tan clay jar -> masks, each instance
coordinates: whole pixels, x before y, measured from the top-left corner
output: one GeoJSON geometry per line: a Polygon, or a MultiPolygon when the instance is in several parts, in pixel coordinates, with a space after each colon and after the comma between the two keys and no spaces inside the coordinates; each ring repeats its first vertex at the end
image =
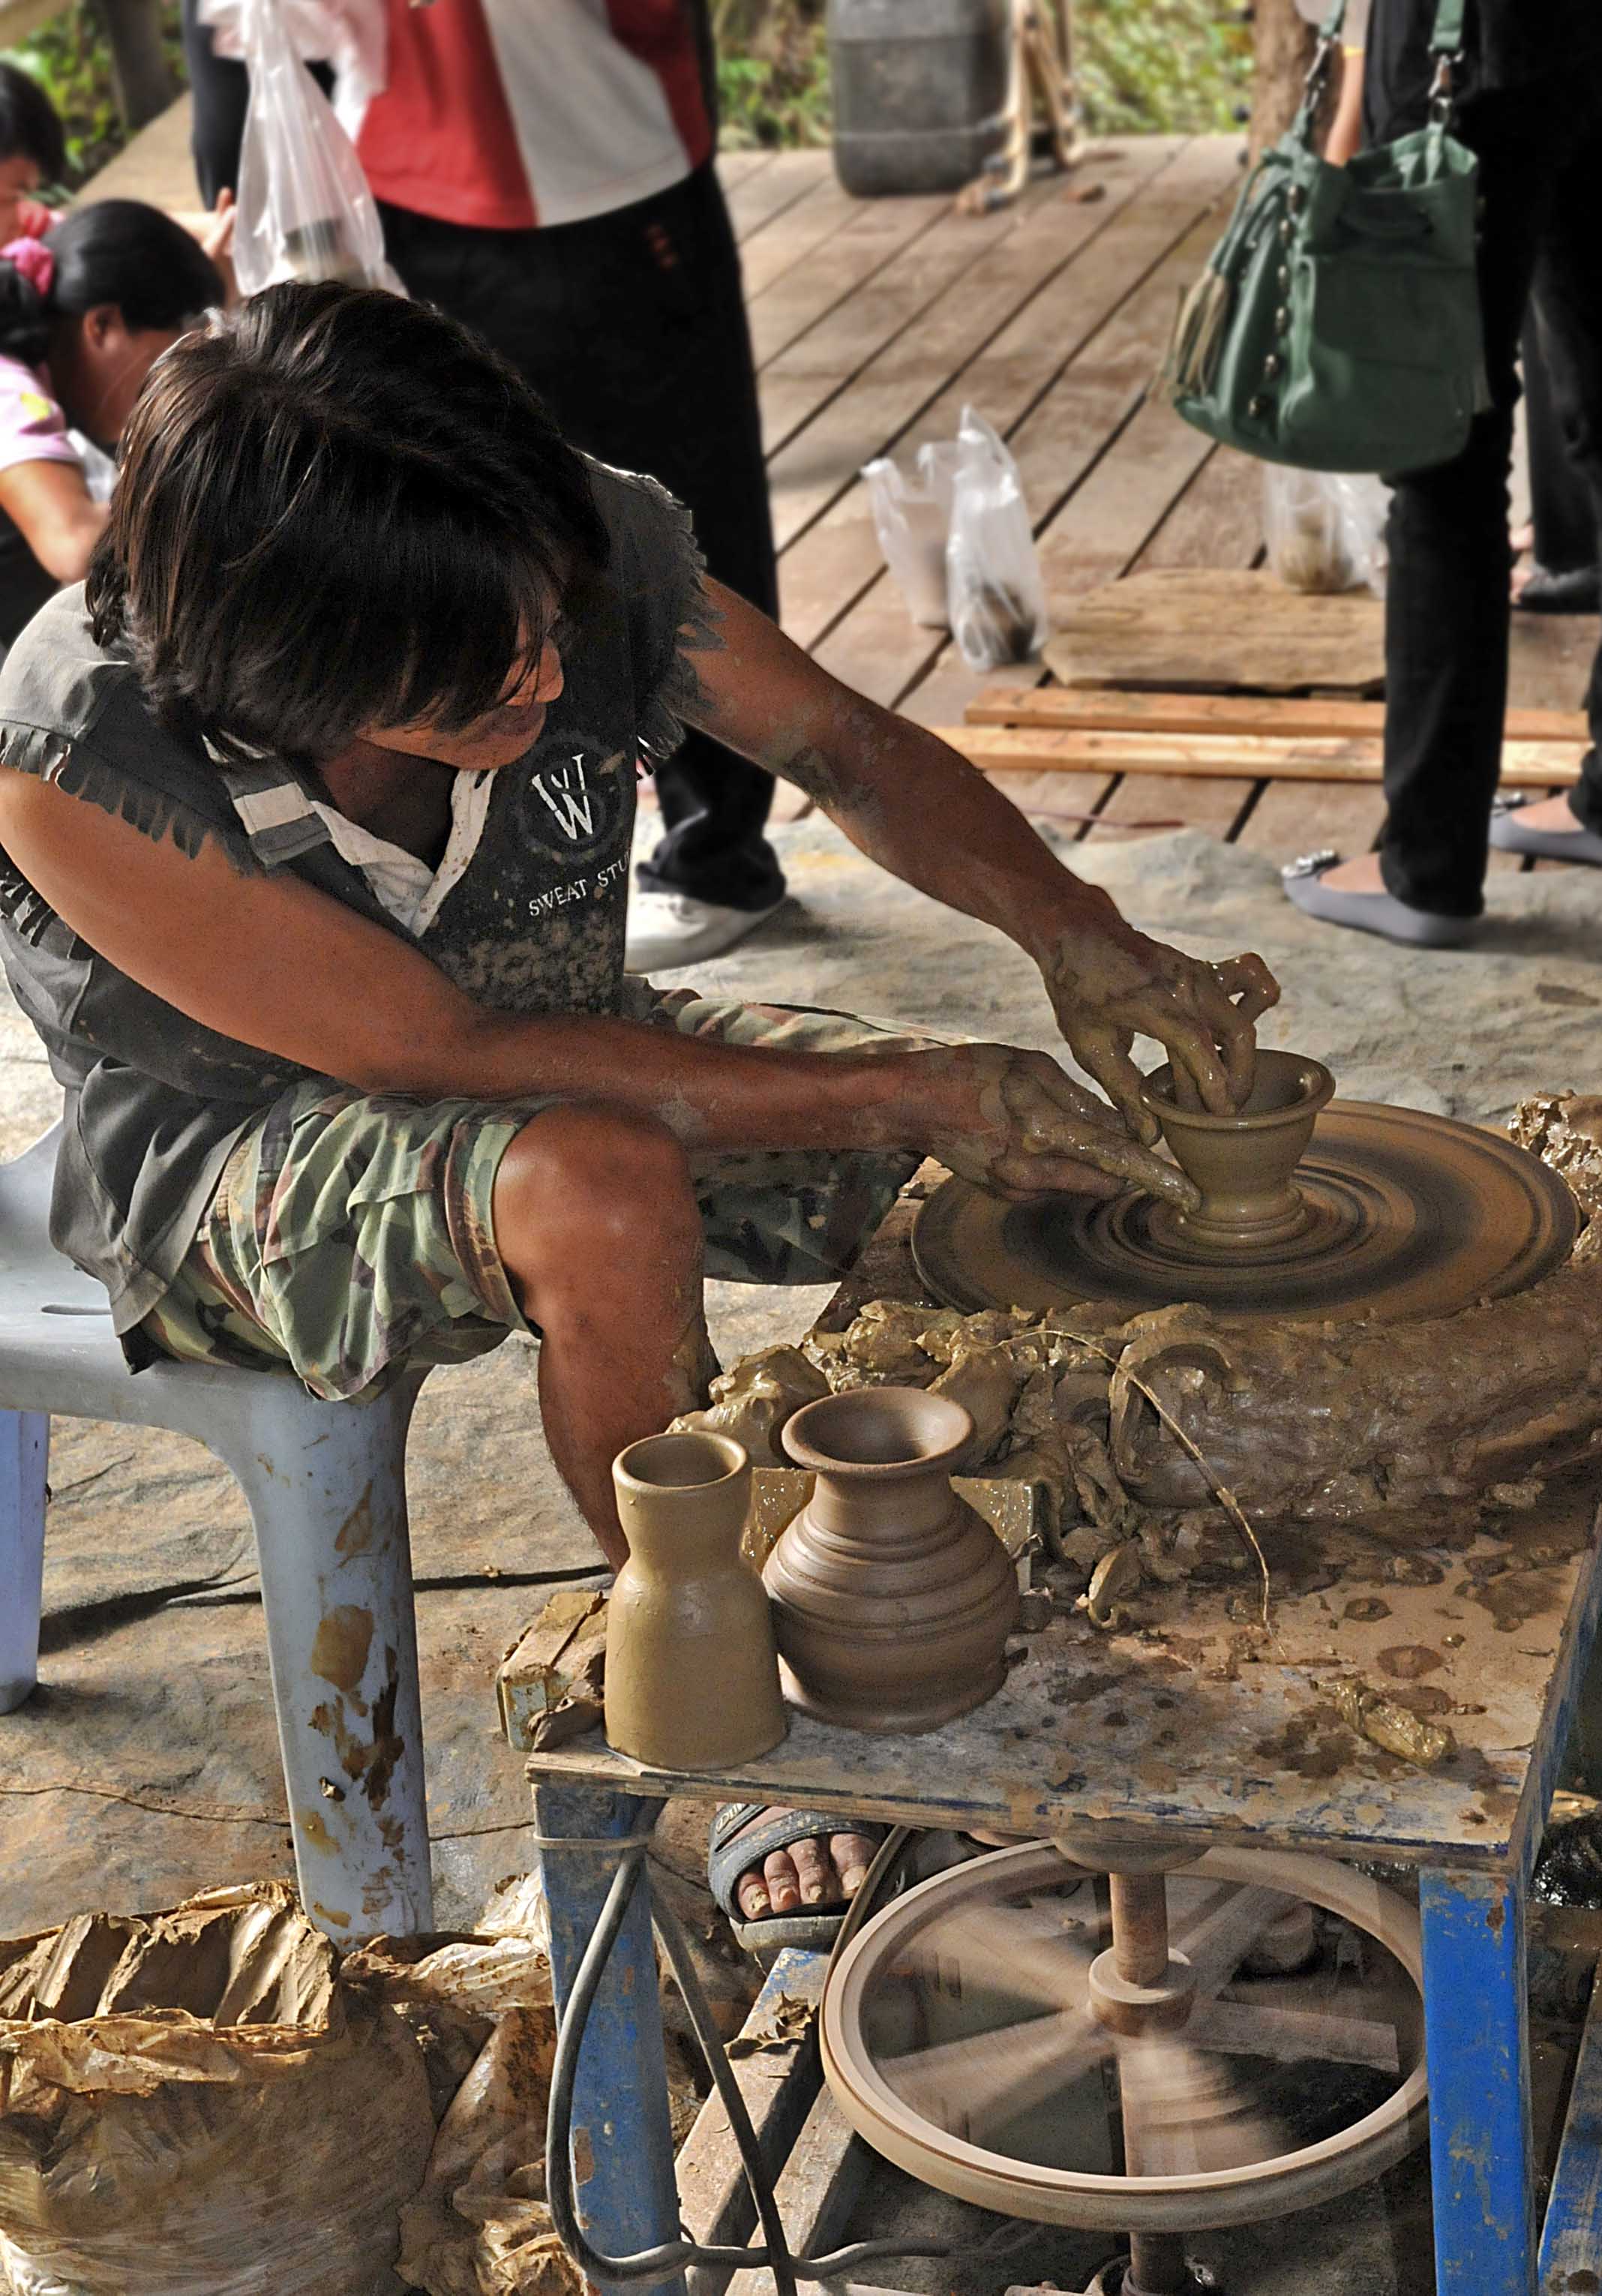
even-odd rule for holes
{"type": "Polygon", "coordinates": [[[604,1702],[606,1736],[612,1748],[653,1767],[679,1770],[719,1768],[753,1759],[780,1743],[787,1731],[770,1606],[756,1570],[740,1550],[750,1504],[751,1470],[744,1447],[732,1439],[699,1431],[647,1437],[620,1452],[612,1468],[618,1510],[631,1551],[613,1586],[608,1612],[604,1702]]]}
{"type": "Polygon", "coordinates": [[[1305,1208],[1291,1177],[1310,1144],[1318,1116],[1334,1095],[1334,1078],[1323,1064],[1294,1052],[1258,1051],[1253,1090],[1241,1111],[1221,1116],[1176,1102],[1173,1066],[1167,1063],[1147,1078],[1140,1096],[1157,1120],[1169,1150],[1201,1193],[1201,1207],[1193,1214],[1164,1207],[1160,1226],[1183,1235],[1188,1242],[1222,1250],[1271,1243],[1296,1234],[1305,1222],[1305,1208]]]}
{"type": "Polygon", "coordinates": [[[962,1406],[911,1387],[860,1389],[807,1405],[787,1423],[781,1439],[792,1461],[817,1477],[813,1498],[780,1538],[763,1574],[772,1602],[786,1695],[821,1718],[870,1732],[921,1732],[936,1726],[988,1700],[1003,1682],[1005,1644],[1018,1611],[1015,1568],[991,1528],[952,1491],[950,1476],[972,1437],[973,1423],[962,1406]]]}

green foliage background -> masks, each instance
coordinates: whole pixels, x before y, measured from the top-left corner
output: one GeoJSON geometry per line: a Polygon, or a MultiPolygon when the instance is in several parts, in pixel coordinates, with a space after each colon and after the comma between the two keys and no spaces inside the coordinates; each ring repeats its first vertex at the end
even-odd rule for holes
{"type": "MultiPolygon", "coordinates": [[[[1248,96],[1251,63],[1250,33],[1232,0],[1075,0],[1076,69],[1088,127],[1104,133],[1199,131],[1231,128],[1248,96]]],[[[709,0],[717,49],[725,148],[826,144],[831,123],[823,0],[709,0]]],[[[104,32],[89,0],[74,3],[8,55],[38,76],[67,124],[71,187],[107,163],[125,141],[116,112],[104,32]]],[[[184,82],[176,0],[167,12],[168,52],[179,86],[184,82]]]]}
{"type": "MultiPolygon", "coordinates": [[[[34,74],[49,94],[65,126],[69,168],[67,188],[74,189],[113,158],[127,140],[113,97],[110,53],[101,19],[86,0],[77,0],[4,56],[34,74]]],[[[164,8],[164,45],[178,86],[185,86],[177,0],[168,0],[164,8]]]]}
{"type": "MultiPolygon", "coordinates": [[[[1087,127],[1093,132],[1201,132],[1231,129],[1249,99],[1252,38],[1238,0],[1075,0],[1074,16],[1076,70],[1087,127]]],[[[830,124],[823,0],[712,0],[726,147],[827,143],[830,124]]],[[[901,0],[911,14],[917,0],[901,0]]]]}

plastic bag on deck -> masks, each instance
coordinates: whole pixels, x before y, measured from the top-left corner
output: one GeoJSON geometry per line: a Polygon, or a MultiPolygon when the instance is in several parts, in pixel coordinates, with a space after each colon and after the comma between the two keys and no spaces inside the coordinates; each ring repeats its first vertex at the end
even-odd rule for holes
{"type": "Polygon", "coordinates": [[[1387,567],[1385,532],[1389,496],[1382,480],[1373,476],[1318,473],[1270,463],[1263,472],[1263,529],[1270,569],[1285,586],[1303,593],[1336,593],[1364,586],[1383,597],[1387,567]]]}
{"type": "Polygon", "coordinates": [[[959,449],[953,442],[927,442],[917,452],[914,478],[909,479],[893,459],[881,456],[865,466],[861,474],[868,485],[875,529],[887,569],[896,583],[914,624],[941,629],[948,627],[946,552],[959,449]]]}
{"type": "Polygon", "coordinates": [[[998,433],[971,406],[963,410],[959,431],[951,523],[945,554],[949,624],[968,667],[978,671],[1027,659],[1039,651],[1050,633],[1043,580],[1018,466],[998,433]]]}
{"type": "Polygon", "coordinates": [[[249,98],[241,145],[233,260],[241,292],[247,296],[283,280],[331,280],[405,291],[385,259],[381,223],[354,145],[296,48],[281,0],[241,0],[241,30],[249,77],[249,98]]]}
{"type": "Polygon", "coordinates": [[[207,1891],[168,1914],[145,1918],[86,1914],[45,1935],[0,1944],[0,2284],[21,2296],[344,2296],[378,2285],[396,2253],[401,2209],[421,2187],[435,2133],[428,2083],[417,2041],[393,2009],[342,1984],[331,1943],[306,1921],[288,1884],[207,1891]]]}

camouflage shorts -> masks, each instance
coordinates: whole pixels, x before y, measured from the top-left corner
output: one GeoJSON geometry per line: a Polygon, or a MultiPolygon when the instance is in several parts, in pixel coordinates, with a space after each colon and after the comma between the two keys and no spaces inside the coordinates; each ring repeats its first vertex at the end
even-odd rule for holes
{"type": "MultiPolygon", "coordinates": [[[[521,1128],[559,1097],[535,1095],[516,1102],[420,1102],[363,1095],[313,1080],[284,1095],[249,1128],[232,1153],[204,1223],[172,1287],[144,1320],[143,1331],[172,1357],[295,1373],[315,1396],[343,1400],[372,1390],[405,1363],[436,1365],[481,1355],[524,1323],[494,1244],[490,1200],[500,1158],[521,1128]]],[[[863,1152],[794,1152],[693,1158],[709,1276],[773,1284],[836,1281],[886,1213],[919,1158],[863,1152]]],[[[827,1053],[911,1050],[920,1040],[838,1013],[716,1004],[688,989],[664,994],[631,982],[631,1017],[727,1042],[827,1053]]]]}

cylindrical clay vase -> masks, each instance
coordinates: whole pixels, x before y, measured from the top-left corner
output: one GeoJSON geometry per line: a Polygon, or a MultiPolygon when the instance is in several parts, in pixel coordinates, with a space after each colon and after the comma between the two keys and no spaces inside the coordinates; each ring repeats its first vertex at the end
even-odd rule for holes
{"type": "Polygon", "coordinates": [[[754,1759],[778,1744],[787,1731],[770,1606],[757,1571],[740,1549],[750,1503],[751,1471],[744,1447],[729,1438],[698,1431],[649,1437],[625,1448],[614,1464],[614,1485],[630,1555],[617,1577],[609,1603],[604,1699],[606,1736],[612,1748],[653,1767],[680,1770],[718,1768],[754,1759]]]}
{"type": "Polygon", "coordinates": [[[983,1702],[1001,1685],[1006,1641],[1016,1622],[1018,1599],[1015,1569],[998,1537],[952,1488],[951,1474],[973,1435],[973,1422],[960,1405],[912,1388],[886,1386],[853,1390],[808,1405],[788,1422],[781,1439],[792,1460],[816,1475],[813,1496],[777,1543],[763,1576],[772,1601],[786,1695],[811,1714],[866,1732],[914,1732],[930,1730],[983,1702]]]}

